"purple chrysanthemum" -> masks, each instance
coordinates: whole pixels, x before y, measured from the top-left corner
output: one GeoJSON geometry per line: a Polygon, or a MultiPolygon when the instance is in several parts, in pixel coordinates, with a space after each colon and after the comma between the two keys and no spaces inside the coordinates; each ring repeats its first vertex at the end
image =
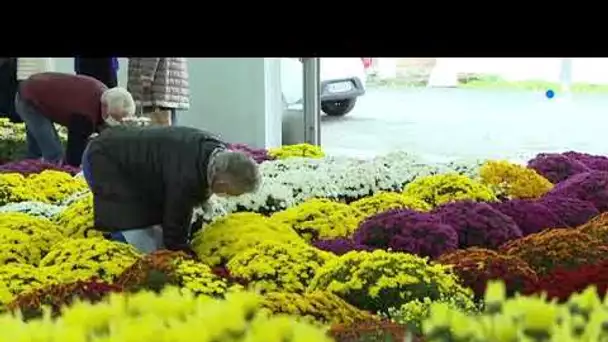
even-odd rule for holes
{"type": "Polygon", "coordinates": [[[508,241],[522,237],[522,232],[514,220],[510,217],[493,208],[488,203],[476,202],[467,200],[449,203],[437,207],[433,212],[440,218],[442,222],[454,227],[459,237],[459,248],[478,247],[489,248],[494,249],[508,241]]]}
{"type": "Polygon", "coordinates": [[[27,159],[29,160],[24,160],[12,162],[7,163],[0,166],[0,173],[19,173],[25,176],[30,174],[34,174],[39,173],[46,170],[53,170],[62,171],[74,175],[78,173],[80,169],[67,165],[61,166],[35,159],[27,159]]]}
{"type": "Polygon", "coordinates": [[[576,227],[587,222],[593,217],[599,215],[599,212],[595,206],[590,202],[575,198],[553,195],[551,196],[547,195],[538,200],[538,201],[546,206],[550,210],[568,227],[576,227]]]}
{"type": "Polygon", "coordinates": [[[491,206],[506,215],[512,218],[521,230],[524,236],[538,232],[547,228],[565,227],[565,223],[544,204],[533,200],[514,199],[504,202],[498,202],[490,203],[491,206]]]}
{"type": "Polygon", "coordinates": [[[357,251],[372,250],[373,248],[355,243],[352,239],[342,238],[336,238],[332,239],[316,240],[312,245],[319,249],[326,251],[331,252],[337,255],[342,255],[347,253],[351,251],[357,251]]]}
{"type": "Polygon", "coordinates": [[[608,171],[608,157],[604,156],[594,155],[572,151],[562,153],[569,158],[580,162],[590,169],[598,171],[608,171]]]}
{"type": "Polygon", "coordinates": [[[589,171],[589,168],[579,161],[578,161],[561,154],[550,153],[552,154],[539,154],[529,161],[528,162],[528,167],[533,169],[553,183],[556,184],[576,174],[589,171]]]}
{"type": "Polygon", "coordinates": [[[229,144],[228,147],[230,150],[243,152],[248,155],[258,163],[262,163],[262,162],[275,159],[268,155],[267,149],[260,149],[251,147],[245,144],[239,144],[229,144]]]}
{"type": "Polygon", "coordinates": [[[446,252],[455,250],[458,245],[458,236],[456,232],[451,226],[442,223],[433,215],[406,209],[398,209],[381,213],[371,217],[364,221],[355,232],[354,240],[356,244],[385,249],[389,248],[395,251],[406,252],[422,256],[436,257],[446,252]]]}
{"type": "Polygon", "coordinates": [[[590,202],[601,212],[608,211],[608,172],[602,171],[592,171],[575,175],[556,185],[546,196],[558,196],[575,198],[590,202]]]}

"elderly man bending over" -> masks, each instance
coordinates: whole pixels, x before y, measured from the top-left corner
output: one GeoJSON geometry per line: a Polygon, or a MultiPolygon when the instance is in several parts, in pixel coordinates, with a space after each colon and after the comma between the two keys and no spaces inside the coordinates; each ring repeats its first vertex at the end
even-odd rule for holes
{"type": "Polygon", "coordinates": [[[226,150],[226,145],[207,132],[187,127],[162,127],[142,128],[121,126],[104,131],[91,141],[83,157],[83,174],[94,195],[94,212],[95,228],[104,232],[108,238],[129,243],[146,253],[162,248],[190,252],[189,246],[191,217],[194,207],[204,204],[212,194],[234,196],[253,191],[259,186],[260,178],[257,163],[245,154],[226,150]]]}
{"type": "Polygon", "coordinates": [[[67,164],[74,166],[80,166],[83,152],[92,133],[101,131],[105,127],[118,124],[124,117],[134,115],[136,106],[131,95],[125,88],[109,88],[101,82],[89,76],[58,73],[40,73],[32,76],[22,82],[15,98],[16,111],[26,124],[26,134],[28,150],[28,158],[42,158],[47,161],[55,163],[61,163],[63,155],[63,149],[56,130],[53,124],[56,123],[68,127],[68,139],[65,160],[67,164]]]}

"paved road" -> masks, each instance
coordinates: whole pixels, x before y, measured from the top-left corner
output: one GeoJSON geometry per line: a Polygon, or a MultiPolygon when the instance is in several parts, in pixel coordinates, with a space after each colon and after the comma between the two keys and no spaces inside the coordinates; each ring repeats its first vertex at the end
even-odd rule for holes
{"type": "Polygon", "coordinates": [[[575,95],[570,99],[547,99],[543,93],[461,89],[407,89],[373,88],[360,98],[353,112],[344,117],[338,118],[324,116],[322,122],[322,145],[331,154],[367,157],[397,149],[407,150],[433,160],[468,158],[498,158],[521,159],[527,158],[539,152],[575,150],[608,155],[608,95],[592,94],[575,95]]]}

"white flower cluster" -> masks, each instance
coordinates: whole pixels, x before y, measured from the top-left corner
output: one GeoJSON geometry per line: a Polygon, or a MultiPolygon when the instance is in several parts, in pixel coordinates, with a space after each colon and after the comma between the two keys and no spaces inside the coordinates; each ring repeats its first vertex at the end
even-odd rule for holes
{"type": "Polygon", "coordinates": [[[299,158],[291,158],[283,160],[269,161],[260,164],[260,171],[262,175],[262,184],[257,192],[230,198],[218,198],[213,196],[206,209],[199,209],[195,214],[195,220],[203,216],[203,221],[208,222],[227,213],[239,211],[251,211],[263,213],[270,213],[282,210],[316,197],[341,199],[349,201],[371,195],[379,191],[398,191],[417,177],[440,173],[456,172],[471,176],[476,175],[479,162],[469,163],[457,162],[428,164],[421,162],[419,158],[404,152],[395,152],[368,160],[352,158],[335,158],[329,157],[321,159],[299,158]]]}
{"type": "Polygon", "coordinates": [[[61,206],[66,207],[83,198],[91,194],[90,190],[88,189],[84,189],[86,190],[79,191],[74,193],[70,195],[60,203],[61,206]]]}
{"type": "Polygon", "coordinates": [[[17,212],[28,214],[34,216],[49,218],[53,217],[64,209],[64,207],[45,203],[41,202],[29,201],[25,201],[27,202],[9,203],[0,207],[0,213],[17,212]]]}

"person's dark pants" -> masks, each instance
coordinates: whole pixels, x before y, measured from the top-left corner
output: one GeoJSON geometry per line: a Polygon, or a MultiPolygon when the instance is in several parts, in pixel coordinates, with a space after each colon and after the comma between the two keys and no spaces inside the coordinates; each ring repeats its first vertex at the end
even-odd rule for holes
{"type": "Polygon", "coordinates": [[[71,116],[68,126],[68,136],[66,150],[65,161],[69,166],[79,167],[81,164],[85,149],[94,130],[93,125],[89,118],[82,115],[77,115],[75,114],[71,116]]]}
{"type": "Polygon", "coordinates": [[[30,103],[21,99],[18,91],[15,97],[15,109],[17,113],[25,123],[26,127],[27,155],[27,159],[37,159],[42,157],[44,160],[53,163],[60,163],[63,156],[63,148],[57,132],[52,121],[45,116],[34,106],[30,103]]]}
{"type": "Polygon", "coordinates": [[[15,97],[19,84],[16,76],[17,64],[17,58],[5,58],[4,62],[0,63],[0,116],[7,118],[12,122],[19,123],[23,121],[15,111],[15,97]]]}
{"type": "Polygon", "coordinates": [[[76,57],[74,60],[75,63],[74,68],[77,75],[86,75],[94,78],[102,82],[109,88],[113,88],[118,86],[117,72],[114,64],[112,58],[88,58],[76,57]]]}

